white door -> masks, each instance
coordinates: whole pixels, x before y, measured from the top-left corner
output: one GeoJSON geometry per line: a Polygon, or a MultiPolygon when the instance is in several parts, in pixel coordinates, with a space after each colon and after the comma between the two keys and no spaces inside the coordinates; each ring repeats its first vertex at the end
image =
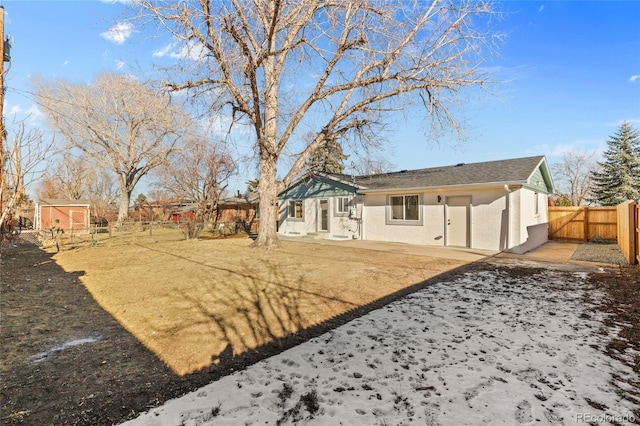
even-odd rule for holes
{"type": "Polygon", "coordinates": [[[470,212],[471,197],[467,196],[457,196],[453,197],[447,197],[446,222],[446,226],[447,246],[470,247],[470,240],[469,236],[470,232],[469,220],[470,212]]]}

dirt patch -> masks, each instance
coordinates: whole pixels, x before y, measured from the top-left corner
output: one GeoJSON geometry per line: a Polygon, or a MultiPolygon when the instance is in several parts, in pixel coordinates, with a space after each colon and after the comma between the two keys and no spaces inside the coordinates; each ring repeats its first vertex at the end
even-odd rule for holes
{"type": "Polygon", "coordinates": [[[248,248],[251,240],[228,239],[224,240],[126,244],[110,247],[90,247],[53,254],[24,244],[2,258],[1,341],[2,348],[1,387],[2,424],[114,424],[268,356],[273,355],[428,284],[423,281],[439,273],[459,267],[464,262],[349,248],[340,248],[286,241],[279,251],[265,253],[248,248]]]}
{"type": "Polygon", "coordinates": [[[639,266],[623,266],[612,274],[591,275],[590,283],[596,287],[605,290],[608,297],[601,301],[599,305],[600,309],[609,315],[604,320],[605,325],[619,331],[611,337],[605,347],[600,348],[613,358],[629,366],[638,374],[637,378],[627,379],[620,377],[614,377],[612,381],[617,386],[620,397],[632,401],[639,407],[635,414],[640,420],[640,270],[639,266]]]}

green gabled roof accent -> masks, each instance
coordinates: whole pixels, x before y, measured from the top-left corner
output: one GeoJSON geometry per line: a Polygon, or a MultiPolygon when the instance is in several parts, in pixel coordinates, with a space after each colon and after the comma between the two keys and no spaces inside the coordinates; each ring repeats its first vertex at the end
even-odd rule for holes
{"type": "Polygon", "coordinates": [[[354,195],[356,191],[356,187],[349,185],[344,182],[317,175],[306,175],[278,195],[278,199],[296,199],[319,198],[354,195]]]}
{"type": "Polygon", "coordinates": [[[542,158],[538,166],[531,174],[527,180],[527,183],[523,186],[530,189],[535,191],[542,192],[549,194],[554,194],[555,189],[546,159],[542,158]]]}

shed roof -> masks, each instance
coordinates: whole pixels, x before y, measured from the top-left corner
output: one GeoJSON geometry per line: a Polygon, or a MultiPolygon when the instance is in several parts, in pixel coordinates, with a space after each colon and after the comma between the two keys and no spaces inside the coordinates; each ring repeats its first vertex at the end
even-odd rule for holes
{"type": "Polygon", "coordinates": [[[84,199],[72,200],[66,199],[41,198],[37,203],[43,206],[47,205],[50,206],[89,206],[91,201],[84,199]]]}

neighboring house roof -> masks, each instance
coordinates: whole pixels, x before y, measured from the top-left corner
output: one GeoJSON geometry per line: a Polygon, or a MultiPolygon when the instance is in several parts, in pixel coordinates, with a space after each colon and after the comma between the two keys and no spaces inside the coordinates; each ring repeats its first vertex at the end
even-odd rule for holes
{"type": "Polygon", "coordinates": [[[259,194],[255,193],[232,197],[228,197],[220,199],[217,206],[223,206],[232,205],[232,206],[249,204],[250,205],[255,205],[259,204],[259,194]]]}
{"type": "Polygon", "coordinates": [[[197,205],[194,203],[190,204],[176,207],[170,212],[173,214],[179,214],[184,213],[195,212],[197,209],[197,205]]]}
{"type": "MultiPolygon", "coordinates": [[[[517,185],[526,186],[550,193],[554,191],[553,182],[544,156],[529,157],[467,164],[461,163],[456,165],[386,173],[362,176],[353,176],[342,174],[318,174],[322,177],[350,186],[356,191],[360,193],[381,192],[393,190],[404,190],[487,185],[517,185]]],[[[304,181],[307,176],[293,183],[284,193],[304,181]]]]}
{"type": "Polygon", "coordinates": [[[38,205],[45,206],[86,206],[90,205],[90,201],[85,199],[71,200],[63,199],[59,199],[43,198],[38,201],[38,205]]]}

